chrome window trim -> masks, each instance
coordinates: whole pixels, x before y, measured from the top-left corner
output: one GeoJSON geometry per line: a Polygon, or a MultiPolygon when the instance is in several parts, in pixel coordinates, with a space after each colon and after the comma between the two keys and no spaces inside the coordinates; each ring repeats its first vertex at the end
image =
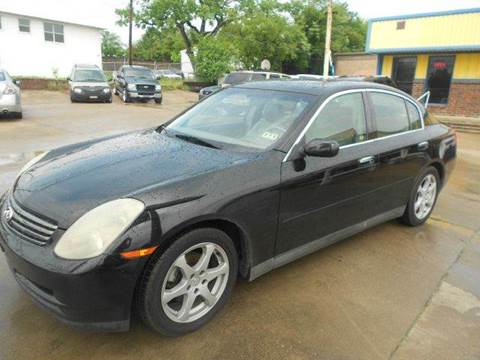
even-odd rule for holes
{"type": "MultiPolygon", "coordinates": [[[[313,123],[318,115],[330,101],[337,97],[344,95],[353,93],[374,92],[384,93],[399,97],[415,105],[420,116],[421,122],[421,128],[419,129],[409,130],[394,134],[360,142],[346,145],[340,146],[340,149],[347,148],[359,145],[373,142],[397,136],[424,130],[424,120],[423,113],[419,105],[414,101],[408,97],[399,93],[387,90],[370,88],[362,88],[358,89],[353,89],[341,91],[331,95],[323,102],[311,117],[308,122],[291,147],[282,161],[282,162],[286,162],[291,154],[294,147],[301,141],[305,134],[313,123]]],[[[365,118],[366,122],[368,120],[365,118]]]]}

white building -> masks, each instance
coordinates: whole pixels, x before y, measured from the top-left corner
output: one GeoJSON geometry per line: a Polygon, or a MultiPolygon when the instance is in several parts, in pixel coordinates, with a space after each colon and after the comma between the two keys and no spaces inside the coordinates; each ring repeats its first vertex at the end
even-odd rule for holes
{"type": "Polygon", "coordinates": [[[101,67],[102,63],[101,42],[101,28],[87,24],[79,24],[43,18],[10,12],[4,12],[0,8],[0,67],[9,72],[12,76],[58,77],[67,77],[75,63],[96,64],[101,67]]]}

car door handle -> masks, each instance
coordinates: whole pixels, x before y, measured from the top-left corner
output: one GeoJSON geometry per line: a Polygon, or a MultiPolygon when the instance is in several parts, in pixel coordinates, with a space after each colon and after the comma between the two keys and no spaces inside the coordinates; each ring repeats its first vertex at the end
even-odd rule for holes
{"type": "Polygon", "coordinates": [[[425,142],[422,142],[418,144],[417,145],[417,149],[420,150],[424,150],[428,149],[429,145],[429,142],[427,141],[423,141],[425,142]]]}
{"type": "Polygon", "coordinates": [[[368,164],[372,164],[376,161],[375,160],[374,156],[366,156],[368,157],[364,157],[358,160],[359,164],[363,165],[368,164]]]}

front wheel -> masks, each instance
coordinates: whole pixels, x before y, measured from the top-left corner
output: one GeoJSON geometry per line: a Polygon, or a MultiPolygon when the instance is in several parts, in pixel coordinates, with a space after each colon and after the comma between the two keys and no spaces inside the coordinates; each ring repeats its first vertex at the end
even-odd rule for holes
{"type": "Polygon", "coordinates": [[[413,188],[404,214],[402,218],[403,222],[411,226],[416,226],[424,223],[430,216],[434,208],[439,190],[440,178],[437,170],[433,167],[429,167],[423,171],[418,178],[413,188]]]}
{"type": "Polygon", "coordinates": [[[238,266],[238,257],[232,239],[220,230],[211,228],[203,228],[191,231],[178,238],[173,244],[162,253],[155,256],[148,265],[141,280],[137,297],[137,308],[144,322],[156,331],[168,336],[176,336],[185,334],[196,330],[212,319],[215,315],[225,304],[229,298],[237,278],[238,266]]]}
{"type": "Polygon", "coordinates": [[[158,98],[154,99],[155,103],[158,104],[162,104],[162,98],[158,98]]]}
{"type": "Polygon", "coordinates": [[[129,96],[127,91],[125,88],[122,94],[122,99],[124,103],[129,103],[130,101],[130,96],[129,96]]]}

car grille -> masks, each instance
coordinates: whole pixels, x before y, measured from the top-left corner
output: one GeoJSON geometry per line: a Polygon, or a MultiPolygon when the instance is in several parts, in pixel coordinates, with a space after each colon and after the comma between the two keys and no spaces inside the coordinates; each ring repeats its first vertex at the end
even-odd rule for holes
{"type": "Polygon", "coordinates": [[[47,244],[58,227],[58,226],[49,220],[36,216],[29,211],[23,208],[10,196],[7,200],[7,204],[6,209],[11,211],[10,218],[7,220],[5,216],[1,216],[7,228],[23,239],[32,243],[42,246],[47,244]]]}
{"type": "Polygon", "coordinates": [[[97,92],[104,91],[102,90],[106,87],[102,86],[91,86],[89,87],[84,87],[83,90],[87,92],[97,92]]]}
{"type": "Polygon", "coordinates": [[[153,85],[137,84],[136,87],[137,91],[140,92],[152,93],[155,92],[155,85],[153,85]]]}

